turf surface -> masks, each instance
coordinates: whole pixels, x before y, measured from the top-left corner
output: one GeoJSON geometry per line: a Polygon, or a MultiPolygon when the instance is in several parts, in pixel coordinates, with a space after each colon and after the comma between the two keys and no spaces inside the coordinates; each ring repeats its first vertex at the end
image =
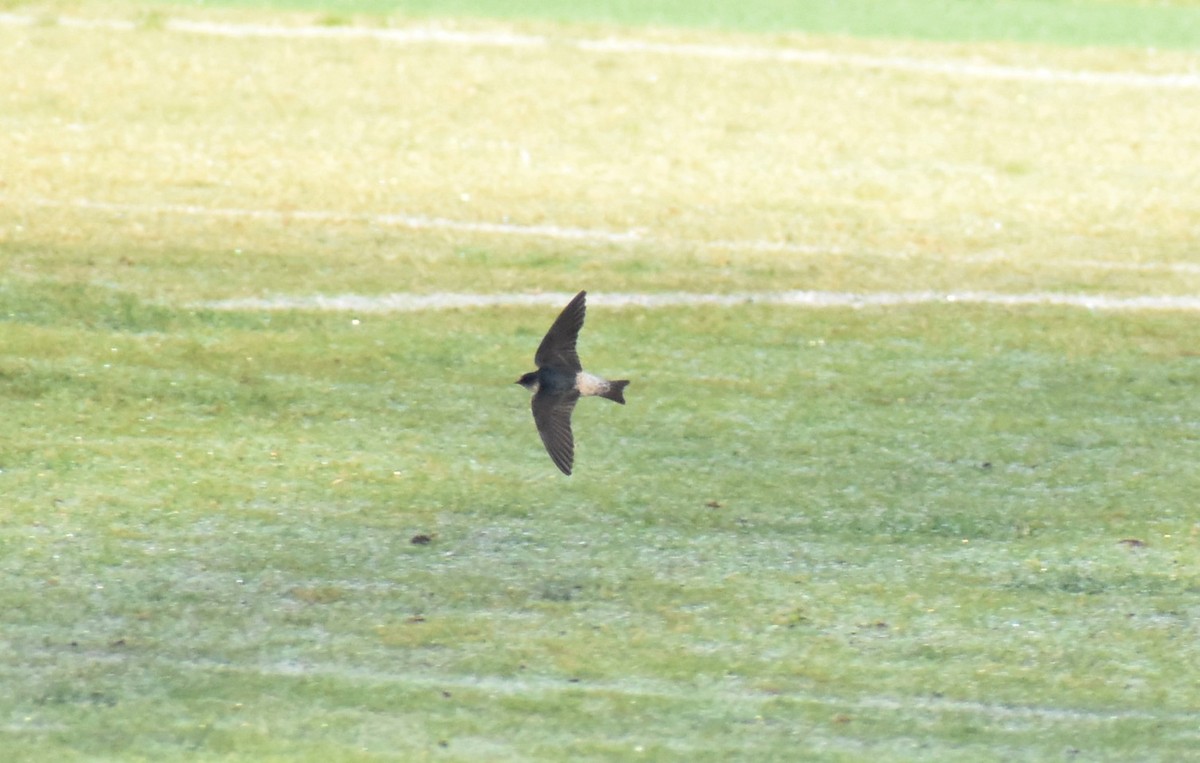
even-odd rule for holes
{"type": "MultiPolygon", "coordinates": [[[[547,34],[562,43],[541,48],[206,36],[178,32],[140,5],[127,32],[42,19],[36,26],[0,25],[1,125],[19,150],[0,152],[0,571],[1,748],[11,760],[1186,760],[1198,746],[1200,437],[1200,339],[1195,312],[938,305],[820,310],[758,306],[591,309],[580,352],[590,370],[633,381],[625,408],[588,399],[576,411],[577,473],[562,478],[541,449],[518,378],[557,307],[408,311],[214,310],[214,299],[407,292],[823,290],[858,293],[919,289],[1153,297],[1197,295],[1196,89],[969,77],[853,64],[860,56],[1157,75],[1191,71],[1192,54],[804,38],[835,57],[819,66],[579,50],[592,26],[443,21],[458,30],[547,34]],[[581,239],[537,233],[536,225],[584,233],[581,239]]],[[[621,35],[675,45],[756,46],[755,34],[622,28],[621,35]]],[[[313,21],[276,12],[187,9],[188,18],[289,26],[313,21]]],[[[118,12],[84,3],[72,19],[118,12]]]]}
{"type": "MultiPolygon", "coordinates": [[[[562,22],[695,27],[756,32],[807,32],[817,34],[952,41],[1012,41],[1077,45],[1157,47],[1195,50],[1200,47],[1200,5],[1193,0],[1150,2],[1098,0],[1006,0],[999,2],[928,0],[753,0],[735,3],[687,0],[601,0],[585,3],[565,3],[560,0],[218,0],[198,4],[315,11],[323,15],[327,23],[341,23],[355,14],[379,14],[413,17],[459,16],[508,19],[543,19],[562,22]]],[[[183,5],[177,0],[164,0],[167,8],[183,5]]]]}

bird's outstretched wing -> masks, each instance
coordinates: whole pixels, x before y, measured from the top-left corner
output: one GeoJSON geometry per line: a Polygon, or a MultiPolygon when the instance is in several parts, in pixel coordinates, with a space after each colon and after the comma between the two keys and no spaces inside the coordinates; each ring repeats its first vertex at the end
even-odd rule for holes
{"type": "Polygon", "coordinates": [[[557,467],[568,476],[572,472],[574,447],[571,423],[571,416],[575,405],[580,396],[579,391],[571,390],[561,393],[550,393],[540,389],[532,398],[532,412],[535,423],[546,450],[557,467]]]}
{"type": "Polygon", "coordinates": [[[576,340],[584,322],[586,309],[586,291],[580,291],[562,311],[543,339],[535,354],[535,362],[538,367],[548,367],[576,372],[580,371],[582,367],[576,351],[576,340]]]}

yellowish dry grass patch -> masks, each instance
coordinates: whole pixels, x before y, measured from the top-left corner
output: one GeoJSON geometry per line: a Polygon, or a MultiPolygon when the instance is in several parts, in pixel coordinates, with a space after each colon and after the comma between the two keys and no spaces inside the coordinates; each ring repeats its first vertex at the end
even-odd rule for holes
{"type": "MultiPolygon", "coordinates": [[[[612,33],[613,29],[469,24],[469,32],[549,36],[564,44],[517,46],[394,43],[360,39],[227,38],[165,30],[161,19],[129,14],[142,25],[133,31],[82,29],[50,22],[30,27],[0,26],[0,70],[5,72],[3,127],[13,149],[0,154],[1,237],[45,262],[41,248],[111,238],[114,250],[140,238],[153,249],[201,252],[272,251],[293,236],[305,259],[341,267],[357,258],[410,273],[414,262],[487,250],[490,282],[475,278],[473,286],[511,288],[529,280],[524,255],[571,256],[603,272],[628,270],[628,285],[647,261],[693,269],[688,277],[654,274],[658,286],[723,286],[731,263],[741,264],[740,285],[819,288],[1062,288],[1154,293],[1195,292],[1200,272],[1163,268],[1110,271],[1094,263],[1198,263],[1200,151],[1200,89],[1002,79],[858,65],[855,57],[1145,73],[1187,72],[1195,56],[1081,51],[1014,45],[970,46],[784,37],[767,44],[832,53],[830,64],[723,59],[645,52],[581,50],[570,41],[612,33]],[[393,213],[475,222],[565,226],[641,235],[646,244],[609,247],[445,231],[415,232],[353,216],[393,213]],[[75,198],[134,205],[186,204],[208,209],[345,212],[348,220],[294,223],[73,208],[75,198]],[[800,250],[754,251],[754,243],[794,243],[800,250]]],[[[710,32],[637,32],[638,39],[680,45],[763,47],[763,39],[710,32]]],[[[204,18],[253,22],[255,14],[225,12],[204,18]]],[[[313,16],[270,16],[272,24],[312,22],[313,16]]],[[[94,16],[101,5],[72,11],[94,16]]]]}

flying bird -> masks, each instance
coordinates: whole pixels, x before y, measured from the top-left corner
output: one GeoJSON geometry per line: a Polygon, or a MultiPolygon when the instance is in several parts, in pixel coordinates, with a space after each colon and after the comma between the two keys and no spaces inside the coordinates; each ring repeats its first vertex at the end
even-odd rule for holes
{"type": "Polygon", "coordinates": [[[583,371],[576,349],[576,340],[584,322],[586,309],[586,291],[580,291],[563,310],[544,337],[535,354],[536,371],[525,374],[516,382],[532,392],[532,414],[543,443],[553,462],[563,473],[570,475],[573,467],[574,443],[570,417],[580,396],[599,396],[625,405],[623,390],[629,384],[628,380],[611,381],[583,371]]]}

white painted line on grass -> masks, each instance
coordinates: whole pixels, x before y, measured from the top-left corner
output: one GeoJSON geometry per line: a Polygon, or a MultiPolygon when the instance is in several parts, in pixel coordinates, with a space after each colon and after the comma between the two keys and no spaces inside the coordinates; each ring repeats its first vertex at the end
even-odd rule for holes
{"type": "Polygon", "coordinates": [[[158,215],[175,215],[201,217],[242,218],[283,222],[294,220],[313,222],[355,222],[420,230],[445,230],[461,232],[557,239],[596,243],[631,243],[643,240],[643,236],[637,231],[618,232],[595,229],[550,225],[526,225],[503,222],[467,221],[400,213],[365,214],[340,212],[329,210],[277,210],[213,207],[185,204],[123,204],[84,199],[64,201],[40,198],[24,199],[24,203],[46,207],[69,207],[95,210],[117,214],[158,215]]]}
{"type": "MultiPolygon", "coordinates": [[[[349,40],[367,39],[396,44],[448,44],[508,48],[545,48],[564,45],[580,51],[613,54],[664,55],[700,59],[826,66],[1000,80],[1139,88],[1200,89],[1200,72],[1152,73],[1124,70],[1104,71],[1027,67],[952,59],[903,56],[874,56],[817,49],[778,48],[658,42],[628,38],[559,38],[494,31],[476,32],[451,30],[435,26],[413,26],[398,28],[378,28],[347,26],[284,26],[167,19],[159,27],[169,32],[235,38],[271,38],[349,40]]],[[[133,31],[139,26],[131,21],[61,17],[44,18],[14,13],[0,13],[0,24],[12,26],[60,25],[64,27],[110,31],[133,31]]]]}
{"type": "MultiPolygon", "coordinates": [[[[715,293],[671,292],[643,293],[595,293],[588,297],[593,306],[651,308],[706,306],[731,307],[753,305],[765,305],[810,308],[857,308],[907,306],[932,304],[987,305],[1010,307],[1045,306],[1067,307],[1103,311],[1169,311],[1200,312],[1200,296],[1128,296],[1050,292],[1002,293],[977,291],[845,292],[792,290],[782,291],[715,293]]],[[[569,301],[573,295],[565,292],[512,293],[488,294],[440,292],[427,294],[397,293],[377,295],[312,295],[233,298],[196,303],[191,307],[222,311],[317,311],[371,314],[500,307],[557,306],[569,301]]]]}
{"type": "Polygon", "coordinates": [[[430,26],[416,26],[397,28],[375,28],[344,26],[317,27],[309,26],[287,26],[235,24],[181,20],[166,21],[166,29],[178,32],[225,37],[260,38],[367,39],[400,44],[426,43],[467,45],[508,48],[531,47],[545,47],[550,43],[546,37],[502,32],[465,32],[430,26]]]}
{"type": "MultiPolygon", "coordinates": [[[[174,215],[223,218],[241,218],[282,222],[293,220],[312,222],[353,222],[418,230],[445,230],[466,233],[568,240],[585,244],[645,244],[688,249],[792,254],[803,256],[843,256],[851,254],[840,247],[764,240],[708,240],[659,237],[644,230],[616,231],[544,224],[528,225],[506,222],[483,222],[397,213],[350,213],[327,210],[280,210],[212,207],[184,204],[124,204],[85,199],[61,200],[41,198],[24,198],[23,203],[44,207],[89,209],[120,215],[174,215]]],[[[1096,260],[1052,260],[1042,264],[1092,270],[1164,271],[1185,274],[1200,274],[1200,263],[1150,262],[1127,262],[1096,260]]],[[[913,259],[922,255],[916,254],[862,251],[856,255],[880,259],[913,259]]],[[[1012,259],[1002,254],[993,254],[985,259],[990,262],[1012,259]]],[[[0,202],[14,202],[7,197],[0,196],[0,202]]],[[[959,262],[971,263],[970,257],[959,262]]]]}
{"type": "MultiPolygon", "coordinates": [[[[349,213],[330,210],[278,210],[218,207],[184,204],[125,204],[86,199],[58,200],[43,198],[24,198],[21,203],[44,207],[89,209],[120,215],[174,215],[198,217],[241,218],[280,222],[295,221],[318,222],[352,222],[417,230],[443,230],[466,233],[567,240],[585,244],[653,244],[678,247],[735,251],[774,252],[808,255],[832,255],[845,254],[838,248],[786,242],[756,240],[719,240],[711,241],[654,237],[644,230],[616,231],[568,226],[461,220],[402,213],[349,213]]],[[[906,257],[906,255],[871,254],[875,257],[906,257]]],[[[0,195],[0,201],[13,201],[0,195]]]]}

